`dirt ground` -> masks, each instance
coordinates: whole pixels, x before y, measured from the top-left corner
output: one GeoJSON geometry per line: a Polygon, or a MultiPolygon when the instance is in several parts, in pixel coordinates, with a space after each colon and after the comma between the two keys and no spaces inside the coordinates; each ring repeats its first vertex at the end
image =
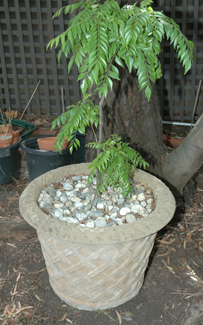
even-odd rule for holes
{"type": "MultiPolygon", "coordinates": [[[[50,286],[47,272],[39,241],[36,235],[29,238],[22,235],[18,238],[8,239],[0,241],[0,324],[5,325],[27,325],[42,324],[47,325],[56,324],[63,325],[67,324],[78,325],[108,325],[112,324],[135,325],[203,325],[203,196],[203,167],[194,178],[196,187],[194,196],[192,191],[188,191],[187,200],[191,199],[186,206],[178,209],[173,219],[157,236],[146,274],[144,284],[139,294],[128,302],[118,307],[107,310],[90,312],[78,310],[67,305],[55,294],[50,286]]],[[[20,221],[21,217],[18,206],[19,197],[29,181],[25,158],[23,154],[21,161],[20,176],[14,183],[6,185],[0,185],[0,220],[20,221]]]]}

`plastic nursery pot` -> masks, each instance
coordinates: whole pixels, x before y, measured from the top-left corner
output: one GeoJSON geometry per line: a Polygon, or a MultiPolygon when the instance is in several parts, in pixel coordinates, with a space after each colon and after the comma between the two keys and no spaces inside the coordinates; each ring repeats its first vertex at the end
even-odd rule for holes
{"type": "Polygon", "coordinates": [[[16,179],[19,177],[19,153],[18,151],[21,140],[21,138],[18,139],[20,140],[16,143],[11,145],[12,146],[5,147],[0,149],[0,184],[6,184],[11,183],[16,179]]]}
{"type": "Polygon", "coordinates": [[[138,294],[143,283],[145,270],[147,268],[149,256],[153,246],[157,231],[164,227],[172,219],[175,209],[175,200],[168,187],[155,177],[138,169],[133,176],[134,181],[147,184],[153,191],[156,198],[156,205],[155,209],[151,214],[132,223],[114,227],[97,228],[86,228],[79,225],[72,224],[56,219],[45,213],[39,208],[38,201],[41,190],[45,187],[69,175],[74,175],[89,174],[90,170],[87,171],[88,163],[66,166],[53,170],[39,177],[29,184],[22,194],[20,200],[20,210],[25,220],[36,229],[38,234],[45,260],[51,286],[57,295],[68,304],[79,309],[89,310],[106,309],[112,308],[124,303],[138,294]]]}
{"type": "MultiPolygon", "coordinates": [[[[54,145],[56,141],[57,137],[47,137],[43,138],[40,138],[37,140],[39,147],[40,150],[55,151],[57,150],[55,145],[54,147],[54,145]]],[[[64,140],[64,144],[63,142],[62,150],[63,150],[67,149],[70,143],[71,142],[65,139],[64,140]]]]}
{"type": "Polygon", "coordinates": [[[53,169],[64,166],[78,163],[85,162],[85,136],[76,131],[76,137],[80,142],[80,146],[78,150],[74,149],[71,155],[69,148],[64,150],[60,153],[57,151],[51,151],[39,150],[38,141],[39,137],[29,138],[21,142],[21,149],[25,152],[27,165],[28,169],[29,179],[31,181],[43,174],[53,169]]]}
{"type": "Polygon", "coordinates": [[[13,136],[10,134],[6,135],[0,136],[0,148],[2,148],[7,147],[11,145],[13,140],[13,136]]]}

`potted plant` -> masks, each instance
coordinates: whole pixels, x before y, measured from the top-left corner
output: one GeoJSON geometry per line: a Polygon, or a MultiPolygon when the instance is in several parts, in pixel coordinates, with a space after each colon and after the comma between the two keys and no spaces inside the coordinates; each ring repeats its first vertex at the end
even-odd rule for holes
{"type": "MultiPolygon", "coordinates": [[[[56,143],[55,145],[57,138],[58,137],[44,137],[46,138],[41,138],[37,139],[37,140],[39,147],[40,150],[49,150],[47,151],[57,150],[56,147],[56,143]]],[[[64,139],[64,142],[62,144],[62,150],[63,150],[67,149],[69,145],[69,141],[66,139],[64,139]]]]}
{"type": "Polygon", "coordinates": [[[9,111],[7,112],[6,112],[9,119],[9,123],[7,125],[6,121],[3,116],[2,110],[0,108],[2,123],[4,124],[0,125],[0,148],[3,148],[11,145],[13,141],[13,137],[10,131],[12,131],[11,120],[12,122],[11,112],[9,107],[9,111]]]}
{"type": "Polygon", "coordinates": [[[165,35],[173,44],[187,73],[191,66],[193,44],[184,37],[176,23],[161,12],[155,12],[150,6],[152,0],[143,0],[139,8],[136,4],[120,8],[115,0],[108,0],[101,4],[96,0],[86,0],[64,7],[57,12],[54,17],[58,17],[62,12],[67,12],[80,8],[80,12],[70,20],[68,29],[50,42],[48,46],[56,48],[61,41],[61,48],[59,52],[59,60],[62,53],[67,56],[72,53],[69,65],[69,72],[74,61],[78,66],[83,98],[80,102],[67,108],[67,112],[64,113],[53,122],[53,127],[64,125],[58,135],[57,148],[61,151],[61,141],[64,136],[71,139],[70,151],[79,146],[79,142],[74,139],[74,131],[78,130],[83,134],[87,126],[91,126],[95,137],[95,142],[86,145],[97,150],[97,157],[92,163],[63,167],[43,175],[31,183],[21,196],[20,203],[20,210],[25,219],[37,229],[52,286],[55,292],[66,302],[80,309],[94,310],[114,307],[125,302],[138,294],[144,279],[144,273],[157,231],[166,225],[172,217],[175,209],[175,201],[169,189],[157,178],[141,170],[135,171],[136,167],[147,167],[146,163],[139,153],[129,147],[127,143],[123,143],[118,135],[111,135],[107,141],[102,142],[103,110],[103,104],[109,90],[113,89],[113,79],[119,79],[119,71],[118,66],[127,66],[130,74],[133,68],[137,70],[138,80],[140,89],[145,88],[145,93],[149,101],[151,94],[151,83],[161,76],[161,67],[158,58],[160,51],[160,42],[165,35]],[[132,191],[132,178],[149,186],[156,197],[156,208],[150,215],[135,222],[116,227],[97,228],[89,228],[63,222],[52,218],[40,210],[37,202],[41,189],[50,184],[69,175],[81,175],[85,173],[89,175],[89,183],[96,176],[96,187],[98,196],[108,187],[121,191],[124,198],[132,191]],[[95,105],[88,92],[89,88],[99,95],[100,100],[99,105],[95,105]],[[95,130],[99,124],[99,137],[95,130]]]}
{"type": "Polygon", "coordinates": [[[66,139],[66,144],[67,148],[63,147],[61,142],[61,150],[60,152],[54,147],[53,151],[53,146],[55,146],[56,137],[33,137],[26,139],[21,142],[21,149],[25,152],[27,165],[28,169],[29,179],[31,181],[43,174],[53,169],[72,164],[76,164],[85,161],[85,136],[77,131],[75,135],[78,141],[80,141],[80,146],[79,150],[74,149],[72,154],[70,154],[69,145],[68,141],[66,139]],[[45,139],[46,145],[45,147],[42,147],[41,144],[45,139]],[[48,140],[49,147],[47,147],[47,138],[48,140]]]}
{"type": "Polygon", "coordinates": [[[11,110],[9,106],[9,111],[8,109],[5,113],[6,118],[5,119],[1,107],[0,109],[2,125],[0,125],[0,147],[2,147],[9,146],[9,145],[17,143],[19,139],[20,135],[20,131],[18,130],[13,130],[12,127],[12,120],[17,117],[17,110],[11,110]],[[7,122],[8,120],[8,124],[7,122]]]}
{"type": "Polygon", "coordinates": [[[0,184],[4,184],[12,182],[19,177],[19,157],[18,150],[21,140],[19,136],[21,131],[12,131],[12,120],[17,117],[17,111],[14,111],[9,108],[9,110],[5,112],[6,117],[5,119],[1,109],[0,108],[1,114],[1,119],[3,124],[0,127],[0,184]]]}

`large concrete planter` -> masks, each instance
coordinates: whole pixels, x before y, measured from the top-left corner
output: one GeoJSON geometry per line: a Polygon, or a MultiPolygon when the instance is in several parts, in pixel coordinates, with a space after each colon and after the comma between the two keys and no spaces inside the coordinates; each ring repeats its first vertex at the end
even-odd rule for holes
{"type": "Polygon", "coordinates": [[[153,190],[156,197],[156,209],[147,217],[130,224],[126,224],[122,226],[103,228],[86,228],[56,220],[41,211],[37,203],[41,189],[59,179],[72,174],[79,174],[86,173],[86,169],[89,164],[85,164],[71,165],[53,170],[33,180],[24,191],[20,199],[20,210],[26,221],[36,229],[41,243],[42,249],[45,259],[51,285],[56,294],[68,304],[81,309],[89,310],[104,309],[114,307],[124,303],[137,295],[142,285],[144,277],[144,273],[148,263],[148,259],[153,246],[157,231],[164,227],[172,219],[175,209],[175,201],[170,191],[161,181],[147,173],[142,171],[137,171],[134,176],[134,179],[140,182],[148,184],[153,190]]]}

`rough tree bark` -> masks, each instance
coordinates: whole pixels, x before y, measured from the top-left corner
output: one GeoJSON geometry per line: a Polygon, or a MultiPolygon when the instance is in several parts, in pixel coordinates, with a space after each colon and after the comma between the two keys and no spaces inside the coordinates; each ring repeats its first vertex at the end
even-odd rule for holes
{"type": "MultiPolygon", "coordinates": [[[[162,139],[162,123],[160,115],[160,108],[157,93],[154,84],[150,103],[147,99],[144,90],[139,91],[138,82],[135,71],[130,74],[127,69],[120,68],[120,81],[114,81],[113,91],[109,93],[103,107],[104,112],[103,141],[107,140],[111,134],[117,134],[121,137],[123,141],[130,143],[130,145],[140,153],[150,165],[149,170],[155,174],[160,176],[160,170],[164,155],[166,154],[166,148],[162,139]]],[[[96,156],[95,150],[87,150],[87,161],[92,161],[96,156]]],[[[87,135],[87,141],[93,140],[93,135],[89,129],[87,135]]]]}
{"type": "Polygon", "coordinates": [[[163,179],[173,186],[177,191],[181,193],[184,187],[194,174],[196,173],[203,163],[203,113],[194,127],[194,128],[183,141],[178,147],[165,157],[164,162],[161,169],[161,175],[163,179]]]}

